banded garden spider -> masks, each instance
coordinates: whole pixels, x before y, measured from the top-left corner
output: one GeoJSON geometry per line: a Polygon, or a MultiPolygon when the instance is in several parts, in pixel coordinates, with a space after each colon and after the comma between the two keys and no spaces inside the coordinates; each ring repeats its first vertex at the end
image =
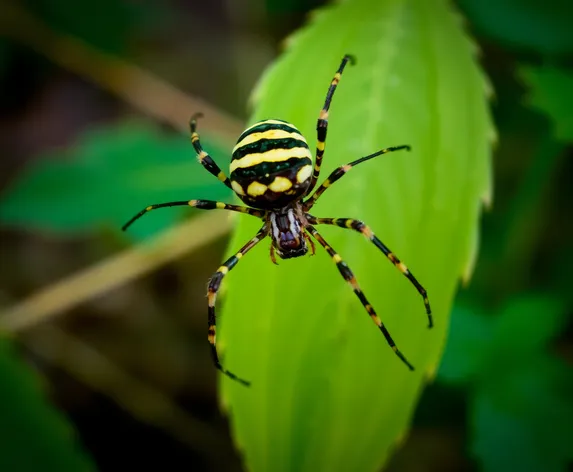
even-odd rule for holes
{"type": "Polygon", "coordinates": [[[230,180],[226,175],[203,149],[196,128],[196,121],[202,114],[195,114],[190,120],[191,140],[199,161],[207,170],[235,192],[248,207],[207,200],[176,201],[151,205],[143,209],[123,226],[124,231],[136,220],[151,210],[174,206],[189,206],[203,210],[222,209],[251,215],[263,219],[263,225],[256,235],[214,273],[208,285],[208,338],[214,363],[217,369],[232,379],[246,385],[251,384],[222,367],[216,349],[216,326],[215,303],[222,280],[246,253],[267,236],[271,236],[270,258],[276,264],[275,252],[283,259],[298,257],[307,254],[309,245],[313,255],[316,250],[311,236],[328,252],[343,277],[350,286],[395,353],[411,370],[415,369],[397,347],[390,334],[360,288],[352,271],[339,255],[317,231],[314,225],[333,225],[359,232],[374,244],[412,283],[423,298],[430,329],[433,323],[427,292],[408,269],[373,232],[364,222],[355,219],[319,218],[308,213],[319,198],[327,189],[356,165],[386,153],[405,149],[410,151],[410,146],[404,145],[386,148],[335,169],[316,191],[310,195],[318,180],[325,148],[330,104],[347,62],[354,64],[354,58],[350,55],[345,55],[328,89],[325,101],[317,122],[317,143],[316,158],[313,169],[311,154],[307,142],[294,125],[281,120],[271,119],[258,122],[246,129],[240,136],[233,150],[230,168],[230,180]]]}

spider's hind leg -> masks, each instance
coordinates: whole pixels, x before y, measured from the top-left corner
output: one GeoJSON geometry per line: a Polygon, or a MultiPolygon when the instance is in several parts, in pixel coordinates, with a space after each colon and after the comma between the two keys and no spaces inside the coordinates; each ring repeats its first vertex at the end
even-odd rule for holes
{"type": "Polygon", "coordinates": [[[375,235],[368,225],[356,219],[340,218],[317,218],[307,214],[306,217],[311,224],[320,224],[333,225],[344,228],[353,230],[361,233],[379,249],[383,252],[390,262],[392,262],[399,271],[407,278],[420,294],[423,300],[428,320],[428,328],[433,328],[433,318],[428,296],[426,289],[421,285],[412,273],[402,261],[379,239],[375,235]]]}
{"type": "Polygon", "coordinates": [[[215,304],[218,292],[220,290],[222,281],[229,271],[233,269],[238,262],[242,257],[265,237],[267,233],[266,224],[257,234],[234,255],[229,258],[213,275],[209,282],[208,289],[208,340],[211,347],[211,353],[215,367],[228,377],[241,383],[246,386],[250,386],[250,382],[238,377],[233,373],[223,368],[220,362],[216,347],[216,319],[215,304]]]}
{"type": "Polygon", "coordinates": [[[353,273],[346,263],[341,257],[325,240],[314,227],[309,225],[307,229],[310,233],[326,250],[336,264],[338,269],[342,276],[351,287],[369,315],[380,330],[384,336],[387,342],[394,352],[410,370],[414,370],[413,366],[398,349],[390,334],[370,303],[367,299],[359,286],[353,273]]]}

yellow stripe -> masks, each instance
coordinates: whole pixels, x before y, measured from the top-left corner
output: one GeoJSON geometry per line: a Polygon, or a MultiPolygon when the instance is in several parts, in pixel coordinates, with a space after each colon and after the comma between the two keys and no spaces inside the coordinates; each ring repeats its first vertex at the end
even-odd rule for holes
{"type": "Polygon", "coordinates": [[[263,153],[257,153],[249,154],[240,159],[232,161],[230,165],[230,172],[232,172],[238,168],[246,168],[264,162],[279,162],[287,160],[291,158],[307,158],[311,159],[311,155],[308,148],[298,147],[297,148],[287,149],[273,149],[263,153]]]}
{"type": "Polygon", "coordinates": [[[257,126],[265,124],[276,124],[288,126],[293,128],[296,130],[297,128],[293,124],[284,122],[282,121],[270,119],[271,120],[266,120],[258,122],[245,129],[242,134],[243,134],[256,127],[257,126]]]}
{"type": "Polygon", "coordinates": [[[251,144],[262,139],[288,139],[290,138],[302,141],[306,143],[305,139],[300,133],[292,132],[288,132],[281,129],[273,129],[262,132],[259,132],[250,134],[243,139],[237,143],[233,150],[233,153],[239,148],[246,145],[251,144]]]}

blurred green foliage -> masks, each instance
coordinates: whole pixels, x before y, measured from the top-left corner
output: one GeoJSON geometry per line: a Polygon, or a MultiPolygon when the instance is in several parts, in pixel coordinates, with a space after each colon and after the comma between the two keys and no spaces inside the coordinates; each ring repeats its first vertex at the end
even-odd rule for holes
{"type": "Polygon", "coordinates": [[[507,47],[550,56],[565,56],[570,55],[573,48],[573,33],[571,29],[571,1],[565,0],[459,0],[459,4],[471,21],[472,27],[487,38],[507,47]]]}
{"type": "Polygon", "coordinates": [[[91,471],[95,469],[90,459],[78,444],[74,431],[48,403],[40,392],[40,378],[31,373],[28,366],[18,359],[11,342],[0,335],[0,377],[2,384],[0,391],[0,471],[35,471],[39,470],[68,471],[91,471]]]}
{"type": "Polygon", "coordinates": [[[565,303],[553,295],[529,295],[510,299],[498,313],[479,313],[475,307],[458,306],[453,315],[449,342],[439,373],[439,380],[447,384],[463,385],[467,390],[470,404],[472,430],[470,449],[479,460],[483,471],[517,470],[524,471],[563,471],[573,459],[571,440],[573,436],[573,378],[570,367],[548,350],[548,345],[563,329],[566,324],[565,303]]]}
{"type": "Polygon", "coordinates": [[[545,114],[552,122],[554,130],[554,137],[564,143],[573,142],[573,73],[556,67],[522,67],[519,72],[530,89],[527,99],[527,103],[545,114]]]}
{"type": "MultiPolygon", "coordinates": [[[[230,190],[204,171],[196,159],[188,137],[162,134],[152,123],[141,123],[130,121],[87,131],[76,145],[65,151],[52,151],[48,156],[40,156],[4,193],[0,205],[0,219],[6,224],[51,231],[70,232],[92,230],[105,224],[120,228],[133,214],[150,204],[168,201],[200,198],[217,200],[230,197],[230,190]]],[[[197,213],[175,208],[152,213],[127,232],[136,237],[145,237],[170,225],[182,214],[197,213]]],[[[215,158],[224,156],[226,152],[212,140],[206,139],[206,145],[215,158]]]]}
{"type": "Polygon", "coordinates": [[[83,3],[70,0],[35,0],[24,2],[31,13],[49,23],[51,27],[60,32],[81,39],[95,47],[109,53],[126,54],[129,50],[129,43],[135,31],[151,18],[157,21],[162,9],[154,7],[154,2],[148,2],[144,7],[142,3],[111,0],[101,0],[96,3],[83,3]]]}

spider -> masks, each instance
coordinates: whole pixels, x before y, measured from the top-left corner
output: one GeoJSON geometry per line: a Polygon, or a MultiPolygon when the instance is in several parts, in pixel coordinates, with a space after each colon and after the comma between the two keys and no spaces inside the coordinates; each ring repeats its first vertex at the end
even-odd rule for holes
{"type": "Polygon", "coordinates": [[[423,299],[428,319],[428,327],[432,328],[433,322],[427,292],[409,270],[373,232],[366,224],[359,220],[347,218],[321,218],[311,215],[309,211],[325,191],[355,166],[383,154],[400,150],[410,150],[410,146],[404,145],[386,148],[335,169],[323,183],[312,193],[318,180],[325,148],[330,104],[347,63],[355,64],[354,56],[345,55],[329,86],[324,104],[317,122],[317,139],[316,159],[313,168],[311,152],[305,139],[294,125],[278,119],[269,119],[255,123],[241,134],[233,150],[229,178],[202,148],[197,130],[197,119],[201,117],[201,113],[194,114],[190,121],[191,141],[200,163],[223,183],[234,191],[247,206],[239,206],[216,201],[204,200],[175,201],[147,206],[127,222],[122,229],[126,230],[133,222],[151,210],[174,206],[188,206],[204,210],[223,209],[255,216],[263,221],[262,229],[236,253],[221,265],[211,278],[208,285],[208,338],[215,367],[225,375],[247,386],[249,382],[228,371],[221,365],[216,347],[216,325],[215,302],[223,279],[236,265],[243,256],[267,236],[271,237],[270,254],[272,262],[276,264],[276,253],[282,260],[302,256],[311,248],[311,254],[316,253],[313,238],[327,251],[344,279],[350,286],[396,355],[411,370],[415,369],[397,347],[390,334],[359,286],[353,272],[337,252],[333,249],[316,229],[315,225],[332,225],[353,230],[362,234],[378,248],[415,287],[423,299]]]}

